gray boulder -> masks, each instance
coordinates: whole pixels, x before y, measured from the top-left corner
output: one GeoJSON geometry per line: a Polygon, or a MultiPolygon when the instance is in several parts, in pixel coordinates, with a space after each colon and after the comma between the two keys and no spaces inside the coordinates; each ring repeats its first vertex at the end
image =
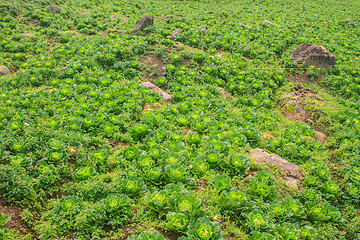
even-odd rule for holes
{"type": "Polygon", "coordinates": [[[55,12],[56,13],[61,13],[61,9],[52,5],[47,5],[49,6],[45,7],[51,11],[55,12]]]}
{"type": "Polygon", "coordinates": [[[279,167],[286,175],[284,178],[288,186],[292,186],[296,188],[298,188],[298,180],[302,180],[302,175],[297,165],[291,163],[277,155],[272,153],[269,153],[259,148],[255,148],[257,149],[252,149],[250,152],[250,157],[257,163],[266,163],[270,165],[275,165],[279,167]]]}
{"type": "Polygon", "coordinates": [[[0,75],[10,75],[11,74],[10,70],[6,67],[4,66],[0,66],[0,75]]]}
{"type": "Polygon", "coordinates": [[[146,15],[144,16],[137,20],[137,21],[133,29],[133,30],[140,31],[149,26],[153,26],[154,18],[150,15],[146,15]]]}
{"type": "Polygon", "coordinates": [[[142,83],[142,86],[146,87],[148,89],[152,90],[154,92],[161,94],[163,96],[163,100],[166,102],[171,102],[172,100],[172,99],[171,95],[170,95],[160,88],[150,82],[146,82],[142,83]]]}
{"type": "Polygon", "coordinates": [[[332,67],[335,65],[336,60],[334,56],[334,55],[329,52],[323,47],[318,45],[314,45],[309,43],[305,43],[298,46],[290,55],[290,56],[295,62],[300,63],[304,63],[309,66],[310,65],[321,68],[325,68],[332,67]]]}

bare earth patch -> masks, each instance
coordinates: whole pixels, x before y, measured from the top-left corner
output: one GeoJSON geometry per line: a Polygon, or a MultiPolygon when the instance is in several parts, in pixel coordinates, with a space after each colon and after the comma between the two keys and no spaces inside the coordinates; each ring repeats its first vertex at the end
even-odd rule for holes
{"type": "MultiPolygon", "coordinates": [[[[24,223],[21,217],[21,214],[26,207],[21,208],[21,207],[14,206],[6,202],[5,201],[4,199],[0,198],[0,211],[4,213],[4,215],[11,216],[11,220],[5,224],[5,227],[11,229],[18,231],[20,234],[24,234],[24,235],[28,234],[32,234],[32,230],[28,227],[26,223],[24,223]]],[[[36,239],[38,238],[33,238],[36,239]]]]}
{"type": "Polygon", "coordinates": [[[144,64],[145,66],[150,67],[156,65],[156,67],[155,69],[151,69],[150,73],[146,71],[144,74],[145,74],[145,78],[148,80],[154,80],[159,77],[163,76],[164,71],[164,67],[167,63],[162,60],[162,59],[158,57],[154,54],[146,54],[141,60],[140,58],[140,62],[144,64]],[[153,74],[155,73],[153,72],[157,72],[157,76],[153,74]]]}

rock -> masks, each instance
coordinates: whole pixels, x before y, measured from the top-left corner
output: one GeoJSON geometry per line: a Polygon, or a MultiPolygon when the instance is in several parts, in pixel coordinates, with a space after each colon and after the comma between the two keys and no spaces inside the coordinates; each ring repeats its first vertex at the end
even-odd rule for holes
{"type": "Polygon", "coordinates": [[[177,29],[173,31],[171,35],[170,39],[175,40],[178,35],[182,33],[182,29],[177,29]]]}
{"type": "Polygon", "coordinates": [[[11,74],[10,70],[6,67],[4,66],[0,66],[0,75],[10,75],[11,74]]]}
{"type": "Polygon", "coordinates": [[[30,34],[21,34],[21,36],[26,37],[32,37],[34,35],[30,34]]]}
{"type": "Polygon", "coordinates": [[[164,91],[160,88],[150,82],[145,82],[141,84],[148,89],[152,90],[153,91],[162,95],[164,100],[164,101],[169,102],[173,101],[172,100],[172,99],[171,95],[170,95],[164,91]]]}
{"type": "Polygon", "coordinates": [[[88,11],[78,11],[79,13],[84,14],[90,15],[92,13],[88,11]]]}
{"type": "Polygon", "coordinates": [[[285,115],[285,117],[291,120],[297,121],[300,122],[304,122],[306,119],[306,111],[303,106],[304,102],[300,100],[296,99],[293,99],[289,101],[283,106],[283,109],[285,109],[288,111],[284,111],[285,115]]]}
{"type": "Polygon", "coordinates": [[[346,19],[342,20],[343,22],[354,23],[356,22],[352,19],[350,18],[344,18],[346,19]]]}
{"type": "Polygon", "coordinates": [[[146,15],[142,17],[138,20],[137,21],[133,29],[137,31],[140,31],[149,26],[153,26],[154,18],[150,15],[146,15]]]}
{"type": "Polygon", "coordinates": [[[334,55],[329,52],[323,47],[318,45],[314,45],[309,43],[305,43],[298,46],[290,55],[290,56],[295,62],[300,63],[305,62],[306,65],[312,65],[316,67],[322,68],[326,68],[334,66],[336,61],[334,55]]]}
{"type": "Polygon", "coordinates": [[[288,186],[293,186],[298,189],[297,182],[302,179],[302,175],[297,165],[291,163],[277,155],[272,153],[269,153],[259,148],[255,148],[257,149],[252,149],[250,152],[250,157],[257,163],[264,163],[264,162],[270,165],[275,165],[279,167],[286,175],[285,180],[288,186]]]}
{"type": "Polygon", "coordinates": [[[304,121],[308,124],[311,125],[315,124],[315,122],[311,119],[309,118],[304,121]]]}
{"type": "Polygon", "coordinates": [[[287,186],[290,186],[295,188],[298,189],[298,180],[292,177],[284,177],[284,179],[286,183],[287,186]]]}
{"type": "Polygon", "coordinates": [[[315,134],[315,139],[322,144],[324,144],[327,138],[327,137],[324,133],[317,131],[315,131],[316,135],[315,134]]]}
{"type": "Polygon", "coordinates": [[[262,137],[268,139],[274,138],[275,140],[275,138],[270,131],[266,131],[262,133],[262,137]]]}
{"type": "Polygon", "coordinates": [[[55,12],[56,13],[61,13],[61,9],[52,5],[47,5],[49,6],[45,7],[51,11],[55,12]]]}
{"type": "Polygon", "coordinates": [[[199,29],[201,32],[205,33],[207,31],[205,27],[204,26],[200,26],[199,29]]]}
{"type": "Polygon", "coordinates": [[[267,24],[271,26],[275,26],[276,25],[271,22],[267,20],[265,20],[261,22],[267,24]]]}
{"type": "Polygon", "coordinates": [[[220,91],[221,95],[224,99],[228,99],[232,97],[232,95],[223,88],[219,87],[217,87],[217,90],[220,91]]]}

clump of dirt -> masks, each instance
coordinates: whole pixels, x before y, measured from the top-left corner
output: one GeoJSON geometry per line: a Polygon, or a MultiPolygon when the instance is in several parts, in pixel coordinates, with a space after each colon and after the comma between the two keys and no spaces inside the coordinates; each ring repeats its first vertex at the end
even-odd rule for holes
{"type": "Polygon", "coordinates": [[[151,81],[152,80],[154,80],[159,77],[163,76],[164,71],[164,67],[167,63],[160,58],[154,54],[148,54],[141,58],[140,61],[141,63],[148,67],[150,67],[156,65],[156,68],[150,70],[152,71],[149,72],[145,71],[145,78],[151,81]],[[157,72],[157,76],[153,73],[157,72]]]}
{"type": "Polygon", "coordinates": [[[198,191],[201,192],[204,190],[205,190],[205,189],[207,185],[205,180],[202,176],[197,182],[198,191]]]}
{"type": "Polygon", "coordinates": [[[180,237],[185,235],[182,234],[177,232],[169,231],[161,231],[161,232],[165,238],[165,239],[172,240],[176,240],[180,237]]]}
{"type": "Polygon", "coordinates": [[[109,144],[110,142],[111,147],[115,149],[120,150],[128,146],[129,146],[129,144],[120,142],[117,141],[112,139],[108,139],[109,144]]]}
{"type": "MultiPolygon", "coordinates": [[[[287,79],[292,82],[296,83],[300,83],[300,84],[304,83],[308,83],[312,82],[317,85],[319,86],[322,84],[320,84],[323,79],[326,76],[322,73],[318,73],[317,76],[310,76],[304,72],[303,73],[299,73],[292,76],[289,76],[287,79]]],[[[322,86],[320,87],[326,89],[327,89],[326,87],[322,86]]],[[[301,65],[298,66],[301,67],[301,65]]]]}
{"type": "MultiPolygon", "coordinates": [[[[23,221],[21,217],[21,212],[28,207],[22,207],[14,206],[8,203],[2,198],[0,198],[0,211],[4,213],[4,215],[11,216],[11,220],[5,224],[5,227],[11,229],[18,231],[19,233],[24,235],[29,234],[33,234],[33,232],[29,226],[24,222],[23,221]]],[[[36,239],[38,238],[33,238],[36,239]]]]}
{"type": "Polygon", "coordinates": [[[301,83],[296,84],[291,93],[285,94],[281,96],[281,100],[279,103],[280,107],[284,109],[285,117],[289,119],[294,121],[303,122],[309,124],[315,124],[321,116],[321,110],[315,109],[311,109],[312,107],[310,103],[306,100],[313,99],[319,102],[323,101],[320,96],[318,92],[308,88],[303,87],[301,83]]]}

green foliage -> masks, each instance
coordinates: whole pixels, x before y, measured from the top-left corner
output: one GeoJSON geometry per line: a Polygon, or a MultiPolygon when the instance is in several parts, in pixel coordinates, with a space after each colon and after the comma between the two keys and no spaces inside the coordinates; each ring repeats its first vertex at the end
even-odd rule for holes
{"type": "Polygon", "coordinates": [[[275,3],[269,0],[244,2],[210,0],[188,1],[89,1],[12,0],[0,5],[0,63],[10,69],[11,75],[0,75],[0,189],[4,206],[29,207],[21,214],[32,229],[19,229],[19,233],[27,232],[26,236],[18,236],[16,230],[4,228],[4,215],[0,215],[0,238],[9,239],[31,238],[50,239],[119,239],[127,236],[126,230],[137,232],[131,239],[165,239],[155,230],[141,231],[145,228],[156,227],[159,232],[172,231],[183,236],[178,239],[221,239],[221,235],[231,238],[270,239],[359,239],[360,143],[360,116],[358,111],[306,111],[306,123],[285,120],[283,114],[273,108],[280,108],[288,101],[281,96],[293,91],[296,98],[305,98],[306,108],[341,109],[359,109],[359,34],[355,10],[360,6],[354,1],[304,1],[297,5],[281,0],[275,3]],[[256,164],[247,157],[252,148],[260,148],[278,155],[299,166],[304,178],[298,180],[299,190],[288,188],[282,183],[284,176],[280,168],[256,164]],[[328,69],[296,64],[289,55],[300,43],[311,43],[323,46],[337,58],[335,66],[328,69]],[[154,26],[139,32],[130,30],[144,10],[155,18],[154,26]],[[145,81],[153,82],[172,96],[172,101],[160,104],[162,95],[142,86],[145,81]],[[317,141],[315,129],[323,131],[328,137],[323,145],[317,141]],[[51,3],[62,9],[60,15],[45,9],[51,3]],[[300,81],[305,92],[300,92],[293,80],[300,81]],[[175,37],[171,33],[178,29],[183,32],[175,37]],[[275,26],[264,23],[268,18],[275,26]]]}
{"type": "Polygon", "coordinates": [[[164,236],[159,233],[155,230],[147,230],[145,231],[144,231],[137,236],[135,235],[130,236],[129,239],[132,240],[165,240],[164,236]]]}
{"type": "Polygon", "coordinates": [[[222,236],[220,230],[220,225],[218,222],[214,222],[209,219],[206,217],[199,217],[195,222],[190,224],[189,227],[189,231],[188,229],[187,235],[195,239],[214,240],[219,239],[217,240],[222,239],[222,236]]]}

